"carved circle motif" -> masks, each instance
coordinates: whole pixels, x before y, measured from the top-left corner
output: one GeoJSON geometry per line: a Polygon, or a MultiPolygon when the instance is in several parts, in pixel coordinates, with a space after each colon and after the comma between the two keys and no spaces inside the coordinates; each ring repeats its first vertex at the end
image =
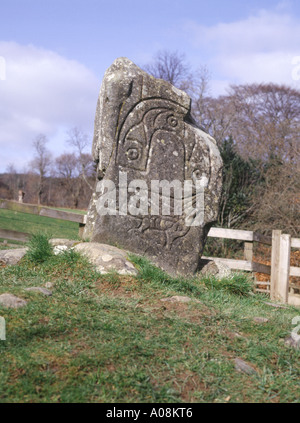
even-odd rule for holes
{"type": "Polygon", "coordinates": [[[132,160],[137,160],[139,156],[139,151],[135,148],[129,148],[126,153],[129,159],[132,160]]]}
{"type": "Polygon", "coordinates": [[[167,119],[169,125],[172,127],[175,127],[173,128],[177,127],[178,123],[178,122],[177,118],[173,115],[171,115],[170,117],[169,115],[168,121],[167,119]]]}
{"type": "Polygon", "coordinates": [[[202,175],[201,171],[199,170],[201,169],[196,169],[193,171],[192,178],[196,180],[197,180],[201,179],[202,175]]]}

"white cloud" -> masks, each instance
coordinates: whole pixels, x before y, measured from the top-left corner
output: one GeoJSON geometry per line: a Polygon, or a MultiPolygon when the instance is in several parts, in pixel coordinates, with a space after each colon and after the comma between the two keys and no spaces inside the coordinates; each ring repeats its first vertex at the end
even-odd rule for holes
{"type": "Polygon", "coordinates": [[[208,65],[213,69],[213,73],[218,80],[228,80],[232,83],[270,82],[281,83],[296,86],[292,76],[293,69],[292,64],[293,57],[300,55],[299,41],[300,37],[300,20],[288,13],[278,6],[274,11],[261,10],[256,14],[240,21],[225,23],[221,23],[211,26],[204,26],[192,21],[185,24],[185,29],[189,42],[209,55],[208,65]]]}
{"type": "Polygon", "coordinates": [[[65,58],[54,52],[28,45],[24,46],[13,42],[0,42],[0,56],[5,59],[6,69],[6,79],[0,82],[0,171],[4,170],[8,163],[12,162],[20,170],[32,157],[32,141],[40,133],[47,135],[50,140],[48,147],[55,153],[60,154],[64,149],[64,138],[60,135],[66,130],[76,125],[86,132],[92,132],[95,111],[100,82],[92,72],[80,63],[65,58]]]}

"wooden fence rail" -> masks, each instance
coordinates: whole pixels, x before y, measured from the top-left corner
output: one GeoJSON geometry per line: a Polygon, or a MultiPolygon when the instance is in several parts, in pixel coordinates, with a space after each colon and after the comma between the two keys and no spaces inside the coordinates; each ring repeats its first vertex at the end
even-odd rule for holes
{"type": "MultiPolygon", "coordinates": [[[[290,257],[292,248],[300,249],[300,238],[294,238],[277,230],[272,231],[272,237],[263,235],[254,231],[238,230],[211,227],[207,237],[228,239],[244,241],[244,260],[238,260],[225,258],[201,256],[202,260],[215,260],[223,263],[233,270],[239,270],[270,275],[270,282],[261,282],[257,281],[256,285],[264,286],[268,289],[255,288],[257,292],[269,293],[272,299],[296,305],[300,305],[300,295],[294,294],[294,287],[292,288],[289,283],[289,276],[300,277],[300,267],[290,266],[290,257]],[[253,261],[253,248],[254,242],[265,244],[271,246],[271,265],[267,265],[253,261]]],[[[18,203],[18,202],[0,199],[0,209],[6,209],[43,216],[76,222],[79,224],[79,234],[81,235],[86,223],[86,215],[82,215],[75,213],[62,211],[47,207],[35,205],[18,203]]],[[[29,238],[30,234],[23,233],[9,230],[0,229],[0,238],[26,242],[29,238]]]]}
{"type": "Polygon", "coordinates": [[[30,238],[30,234],[11,230],[1,229],[0,227],[0,238],[17,241],[23,242],[27,242],[30,238]]]}
{"type": "Polygon", "coordinates": [[[86,216],[75,213],[58,210],[52,208],[36,205],[20,203],[13,201],[0,199],[0,209],[6,209],[24,213],[27,213],[37,215],[69,221],[76,222],[80,224],[84,224],[86,216]]]}

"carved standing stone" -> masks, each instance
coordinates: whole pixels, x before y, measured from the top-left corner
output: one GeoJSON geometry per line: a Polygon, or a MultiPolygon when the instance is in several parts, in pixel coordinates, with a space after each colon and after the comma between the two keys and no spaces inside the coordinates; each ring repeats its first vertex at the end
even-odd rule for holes
{"type": "Polygon", "coordinates": [[[84,237],[93,241],[115,245],[135,253],[146,255],[156,264],[171,274],[192,274],[199,268],[199,261],[209,229],[217,217],[222,181],[222,161],[215,140],[196,126],[190,114],[191,101],[188,95],[167,82],[150,76],[126,58],[118,58],[105,73],[97,105],[93,146],[93,155],[98,167],[98,183],[90,203],[84,237]],[[99,205],[109,195],[112,200],[105,203],[110,212],[105,215],[99,205]],[[159,185],[163,180],[170,184],[171,199],[167,190],[161,190],[159,185]],[[192,191],[184,191],[188,185],[192,191]],[[183,210],[180,214],[180,203],[183,210]]]}

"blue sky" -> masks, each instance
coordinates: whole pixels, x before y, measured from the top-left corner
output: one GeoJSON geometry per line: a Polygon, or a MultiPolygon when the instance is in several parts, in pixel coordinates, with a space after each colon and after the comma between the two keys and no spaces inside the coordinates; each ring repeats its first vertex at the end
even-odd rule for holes
{"type": "Polygon", "coordinates": [[[25,170],[33,154],[32,142],[39,133],[43,133],[49,137],[49,148],[55,156],[67,150],[65,142],[67,130],[74,126],[78,126],[92,137],[95,108],[102,77],[105,71],[117,57],[126,56],[140,66],[149,62],[158,50],[165,49],[184,53],[193,70],[202,65],[206,65],[211,73],[210,90],[213,96],[224,94],[231,83],[271,82],[282,83],[300,88],[300,81],[292,77],[293,61],[300,56],[300,0],[247,0],[205,0],[0,0],[0,173],[12,162],[19,171],[25,170]]]}

